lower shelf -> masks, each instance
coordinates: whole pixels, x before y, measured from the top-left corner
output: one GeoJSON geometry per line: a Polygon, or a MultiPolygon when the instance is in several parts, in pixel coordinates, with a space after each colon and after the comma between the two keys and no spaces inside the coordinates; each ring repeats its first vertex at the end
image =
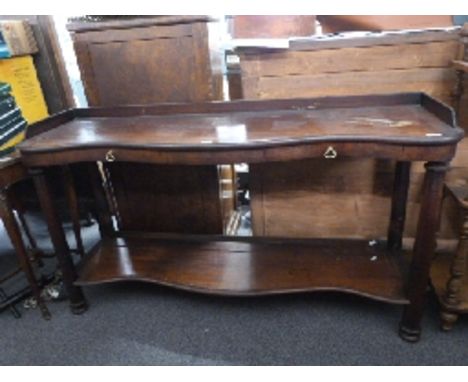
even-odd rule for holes
{"type": "Polygon", "coordinates": [[[366,240],[302,240],[255,238],[222,239],[190,238],[181,236],[176,238],[120,238],[103,240],[82,266],[77,285],[85,285],[128,280],[141,280],[202,293],[241,296],[329,290],[347,292],[395,304],[408,304],[404,289],[406,272],[399,254],[387,252],[382,244],[370,246],[366,240]]]}

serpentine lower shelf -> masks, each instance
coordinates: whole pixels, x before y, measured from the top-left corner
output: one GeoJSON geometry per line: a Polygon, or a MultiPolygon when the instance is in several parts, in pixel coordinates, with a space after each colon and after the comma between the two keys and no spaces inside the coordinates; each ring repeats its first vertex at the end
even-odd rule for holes
{"type": "Polygon", "coordinates": [[[82,266],[77,284],[81,286],[95,284],[133,280],[146,281],[201,293],[240,296],[319,291],[342,291],[396,304],[408,304],[403,285],[406,269],[399,253],[387,252],[383,243],[373,245],[361,240],[340,240],[312,239],[302,240],[259,238],[225,238],[215,239],[180,236],[169,238],[157,238],[139,237],[104,239],[82,266]]]}

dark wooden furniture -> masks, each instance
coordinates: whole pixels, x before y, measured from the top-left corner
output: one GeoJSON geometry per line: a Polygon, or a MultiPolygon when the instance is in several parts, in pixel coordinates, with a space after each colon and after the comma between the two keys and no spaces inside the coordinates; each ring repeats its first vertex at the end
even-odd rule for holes
{"type": "MultiPolygon", "coordinates": [[[[468,313],[468,187],[465,179],[458,179],[457,182],[447,182],[445,189],[447,197],[455,204],[457,212],[456,221],[456,226],[458,229],[458,244],[454,254],[440,253],[435,259],[431,271],[431,281],[439,301],[441,308],[441,326],[443,330],[448,331],[452,329],[460,314],[464,313],[468,313]]],[[[458,76],[458,83],[456,95],[456,108],[458,119],[461,120],[462,112],[466,112],[466,108],[463,101],[465,90],[464,83],[468,73],[468,32],[468,23],[464,28],[462,35],[465,49],[464,56],[465,61],[454,61],[453,64],[458,76]]]]}
{"type": "MultiPolygon", "coordinates": [[[[12,196],[9,191],[10,187],[19,182],[26,179],[28,176],[26,169],[21,162],[17,153],[6,159],[0,160],[0,217],[3,222],[6,231],[11,241],[17,255],[20,266],[26,277],[31,288],[32,293],[38,304],[42,315],[46,319],[50,319],[50,314],[41,296],[40,287],[33,270],[32,262],[25,244],[23,240],[22,234],[15,217],[14,212],[12,196]]],[[[31,243],[35,247],[34,241],[24,221],[21,222],[31,243]]],[[[17,273],[13,271],[12,275],[17,273]]]]}
{"type": "Polygon", "coordinates": [[[87,305],[80,286],[122,280],[143,280],[209,294],[250,295],[325,290],[343,291],[405,306],[399,334],[408,341],[418,341],[420,334],[420,326],[439,216],[445,171],[463,134],[456,126],[452,110],[422,93],[394,95],[263,101],[243,101],[227,103],[179,104],[163,104],[158,106],[71,110],[46,122],[53,129],[20,144],[22,159],[33,175],[57,253],[60,259],[72,309],[76,314],[85,311],[87,305]],[[102,208],[100,220],[103,239],[84,263],[79,273],[75,270],[44,174],[49,166],[86,162],[134,162],[168,166],[175,165],[195,166],[246,162],[252,164],[301,160],[313,157],[325,162],[360,157],[393,159],[397,162],[387,243],[370,243],[366,241],[312,240],[292,240],[277,238],[231,238],[224,236],[161,235],[138,232],[113,231],[101,189],[96,182],[96,197],[102,208]],[[410,163],[424,160],[426,172],[422,192],[422,204],[411,264],[406,265],[401,251],[410,163]],[[369,121],[386,121],[377,127],[369,121]]]}
{"type": "Polygon", "coordinates": [[[464,313],[468,313],[468,188],[464,185],[445,185],[446,195],[454,201],[457,207],[458,213],[457,225],[459,230],[459,240],[455,254],[450,254],[442,253],[437,255],[431,268],[431,281],[441,306],[441,326],[443,330],[448,331],[452,329],[460,314],[464,313]]]}
{"type": "MultiPolygon", "coordinates": [[[[222,99],[222,86],[221,55],[213,50],[208,37],[208,23],[213,20],[206,16],[161,16],[157,17],[122,18],[95,20],[76,20],[69,23],[67,27],[71,34],[89,106],[149,105],[164,102],[202,102],[222,99]]],[[[182,164],[169,167],[117,162],[105,164],[105,171],[115,205],[119,212],[116,216],[119,226],[123,229],[205,234],[223,234],[223,212],[219,204],[220,186],[217,166],[201,165],[193,169],[182,164]]]]}
{"type": "Polygon", "coordinates": [[[207,24],[211,19],[204,16],[163,16],[132,19],[119,19],[90,22],[78,21],[69,23],[67,27],[71,34],[89,106],[141,105],[162,102],[197,102],[220,99],[221,93],[220,73],[211,61],[209,48],[207,24]]]}

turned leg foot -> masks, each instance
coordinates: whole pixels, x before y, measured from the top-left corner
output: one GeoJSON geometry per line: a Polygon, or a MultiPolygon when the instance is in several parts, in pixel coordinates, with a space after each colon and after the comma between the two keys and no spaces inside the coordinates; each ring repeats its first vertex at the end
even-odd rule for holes
{"type": "Polygon", "coordinates": [[[400,323],[399,330],[399,336],[404,340],[408,342],[414,343],[419,341],[420,339],[421,333],[421,329],[419,328],[411,328],[407,326],[406,326],[402,323],[400,323]]]}
{"type": "Polygon", "coordinates": [[[400,337],[409,342],[415,342],[419,340],[421,333],[421,322],[424,309],[427,287],[429,283],[429,273],[431,262],[436,244],[435,237],[440,216],[440,210],[442,198],[444,177],[447,167],[446,163],[430,162],[425,165],[426,171],[423,186],[421,204],[418,223],[411,264],[409,272],[407,288],[407,295],[409,300],[409,304],[405,306],[399,330],[400,337]]]}
{"type": "Polygon", "coordinates": [[[458,314],[451,312],[445,311],[441,311],[440,315],[441,319],[441,329],[444,331],[451,331],[458,318],[458,314]]]}
{"type": "Polygon", "coordinates": [[[76,315],[80,315],[84,313],[88,310],[89,306],[86,300],[84,300],[78,303],[71,303],[70,305],[70,309],[72,313],[76,315]]]}

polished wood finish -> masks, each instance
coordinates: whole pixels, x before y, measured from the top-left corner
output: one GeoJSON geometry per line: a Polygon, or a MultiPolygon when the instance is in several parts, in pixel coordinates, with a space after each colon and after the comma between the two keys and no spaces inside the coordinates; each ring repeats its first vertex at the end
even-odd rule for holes
{"type": "Polygon", "coordinates": [[[214,164],[244,162],[257,163],[292,160],[323,156],[331,144],[340,157],[362,157],[364,151],[366,157],[428,161],[437,159],[448,160],[454,156],[454,144],[463,137],[461,130],[450,128],[454,123],[454,117],[449,108],[440,108],[436,102],[423,94],[350,97],[337,97],[271,102],[249,102],[215,103],[208,107],[201,105],[198,113],[184,112],[184,105],[180,105],[181,114],[169,116],[152,114],[156,110],[136,108],[123,108],[120,112],[128,114],[111,117],[112,110],[89,110],[87,117],[85,112],[78,110],[79,117],[72,119],[58,129],[54,129],[25,141],[20,147],[24,162],[31,166],[71,163],[87,160],[115,162],[126,161],[166,164],[214,164]]]}
{"type": "Polygon", "coordinates": [[[397,162],[396,164],[394,184],[392,199],[392,204],[387,244],[389,249],[398,250],[402,248],[402,243],[406,213],[406,209],[409,184],[411,162],[397,162]]]}
{"type": "Polygon", "coordinates": [[[440,253],[437,256],[431,269],[431,281],[441,306],[441,326],[443,330],[448,331],[452,329],[460,314],[464,314],[468,313],[468,188],[464,185],[447,185],[445,189],[448,197],[455,202],[458,214],[457,224],[459,231],[459,239],[457,247],[454,254],[440,253]]]}
{"type": "MultiPolygon", "coordinates": [[[[374,242],[345,243],[335,242],[336,256],[332,255],[331,241],[293,241],[239,238],[211,236],[202,240],[192,237],[190,244],[177,236],[175,240],[153,239],[140,233],[111,232],[85,263],[79,284],[126,279],[141,279],[195,291],[219,294],[251,294],[284,293],[293,291],[336,290],[354,293],[388,302],[407,304],[400,327],[400,335],[409,342],[418,340],[430,265],[434,249],[445,171],[464,132],[456,126],[452,109],[423,94],[402,94],[395,95],[199,104],[70,111],[67,121],[57,128],[23,142],[19,147],[24,162],[35,169],[35,181],[48,222],[54,245],[59,253],[65,280],[73,305],[84,308],[85,304],[80,288],[73,284],[76,276],[44,176],[38,167],[102,160],[112,164],[120,162],[143,162],[161,165],[175,164],[189,166],[247,162],[260,164],[318,157],[323,161],[340,161],[342,157],[368,157],[403,162],[397,166],[393,196],[394,207],[390,229],[390,244],[373,248],[374,242]],[[405,212],[404,208],[410,161],[427,161],[417,235],[408,277],[399,263],[403,261],[400,245],[405,212]]],[[[294,184],[285,183],[285,187],[295,188],[294,184]]]]}
{"type": "Polygon", "coordinates": [[[403,282],[406,270],[404,264],[398,263],[398,258],[387,252],[384,244],[370,245],[367,241],[303,240],[244,238],[218,240],[210,238],[176,236],[161,238],[130,237],[104,240],[83,266],[77,285],[85,285],[126,280],[147,281],[197,292],[237,296],[332,290],[343,291],[395,304],[407,304],[403,282]]]}
{"type": "Polygon", "coordinates": [[[407,294],[411,303],[405,308],[400,326],[400,336],[408,341],[418,341],[421,333],[420,323],[422,318],[424,302],[429,279],[429,269],[436,245],[436,237],[435,237],[439,222],[445,174],[448,167],[446,163],[440,162],[428,162],[426,165],[426,172],[422,192],[422,199],[417,231],[413,251],[412,262],[407,287],[407,294]]]}

